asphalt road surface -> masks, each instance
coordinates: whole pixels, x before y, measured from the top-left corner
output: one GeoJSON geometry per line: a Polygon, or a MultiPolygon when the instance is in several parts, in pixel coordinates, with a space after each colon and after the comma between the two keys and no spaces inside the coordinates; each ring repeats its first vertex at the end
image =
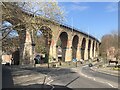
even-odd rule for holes
{"type": "MultiPolygon", "coordinates": [[[[87,71],[89,72],[85,74],[87,75],[83,74],[82,75],[74,72],[70,72],[69,74],[65,74],[61,72],[62,73],[58,73],[61,74],[57,76],[52,78],[53,80],[51,84],[55,85],[56,84],[57,85],[66,86],[70,88],[114,88],[116,87],[112,87],[110,83],[109,84],[107,83],[103,83],[104,81],[102,83],[102,79],[100,79],[100,77],[98,82],[95,78],[89,77],[89,74],[90,70],[87,66],[87,68],[82,69],[82,72],[87,72],[87,71]],[[100,80],[101,82],[99,82],[100,80]]],[[[96,73],[98,72],[95,72],[93,74],[94,76],[95,74],[96,73]]],[[[100,75],[96,74],[96,77],[98,75],[99,78],[99,76],[100,75]]],[[[91,72],[90,74],[92,75],[91,72]]]]}
{"type": "Polygon", "coordinates": [[[58,88],[117,88],[117,83],[118,77],[101,73],[99,73],[90,69],[89,67],[85,66],[86,67],[78,68],[77,74],[74,70],[67,68],[55,68],[51,69],[37,68],[29,68],[15,69],[15,70],[8,67],[3,67],[3,71],[2,74],[3,76],[2,81],[3,85],[2,83],[3,88],[10,88],[15,86],[15,83],[19,83],[17,87],[26,87],[35,88],[35,87],[39,88],[43,87],[42,85],[43,81],[42,83],[38,83],[44,80],[43,79],[42,76],[45,75],[46,75],[46,79],[44,83],[46,86],[52,88],[53,90],[57,87],[58,88]],[[13,76],[14,74],[18,75],[19,73],[19,76],[13,76]],[[30,82],[25,82],[28,80],[30,82]],[[25,84],[24,85],[24,86],[21,85],[25,84]],[[32,80],[29,79],[31,78],[32,80]],[[41,77],[42,79],[40,79],[41,77]],[[24,84],[23,82],[24,80],[24,84]],[[21,82],[23,83],[20,83],[21,82]]]}
{"type": "Polygon", "coordinates": [[[119,77],[120,79],[120,76],[116,76],[108,74],[107,74],[100,72],[95,71],[90,68],[91,67],[86,66],[82,68],[81,71],[85,76],[86,74],[86,77],[91,77],[92,79],[96,79],[96,81],[98,81],[102,83],[105,83],[114,88],[115,86],[115,88],[118,87],[118,82],[119,84],[118,79],[119,77]]]}

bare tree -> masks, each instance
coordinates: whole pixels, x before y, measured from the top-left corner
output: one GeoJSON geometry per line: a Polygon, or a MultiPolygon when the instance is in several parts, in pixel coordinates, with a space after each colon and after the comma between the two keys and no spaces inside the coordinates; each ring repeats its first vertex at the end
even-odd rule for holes
{"type": "MultiPolygon", "coordinates": [[[[57,22],[61,22],[65,20],[64,16],[64,12],[58,4],[57,2],[32,2],[34,3],[28,2],[8,2],[4,3],[6,2],[1,2],[3,7],[6,8],[6,4],[13,5],[11,6],[15,7],[10,9],[14,9],[12,10],[16,9],[15,13],[19,13],[19,15],[21,15],[23,14],[18,11],[20,9],[21,10],[24,12],[25,12],[34,16],[40,16],[41,18],[45,18],[46,20],[46,18],[52,21],[57,22]],[[17,9],[16,8],[18,8],[18,10],[17,9]]],[[[10,33],[12,29],[22,25],[23,23],[24,25],[29,23],[33,18],[34,20],[34,17],[31,17],[30,19],[25,22],[16,24],[17,25],[9,26],[11,27],[2,28],[0,32],[3,34],[4,34],[2,39],[1,40],[5,39],[9,33],[10,33]]],[[[9,10],[7,14],[9,14],[10,11],[9,10]]],[[[18,16],[15,18],[19,18],[18,16]]],[[[10,15],[9,15],[10,17],[12,16],[10,15]]],[[[12,14],[14,15],[16,14],[12,14]]]]}
{"type": "MultiPolygon", "coordinates": [[[[26,2],[0,2],[2,3],[2,7],[6,8],[4,9],[9,8],[9,7],[7,7],[7,4],[10,4],[8,5],[13,7],[12,8],[10,7],[10,9],[6,12],[8,12],[7,15],[4,15],[3,18],[3,22],[4,20],[4,16],[9,16],[8,17],[8,18],[12,16],[8,14],[12,12],[9,10],[14,10],[15,14],[14,12],[13,15],[15,18],[19,18],[20,17],[18,16],[23,14],[19,12],[19,10],[23,10],[22,11],[32,15],[34,16],[32,17],[28,20],[25,21],[21,23],[21,22],[18,23],[13,25],[9,25],[9,26],[4,24],[4,26],[2,23],[2,29],[1,27],[0,33],[2,34],[2,38],[0,40],[1,41],[4,43],[3,45],[5,45],[6,40],[7,42],[8,37],[12,31],[14,29],[20,26],[27,24],[29,24],[31,20],[35,18],[33,17],[36,16],[43,18],[47,19],[46,18],[54,22],[62,22],[64,19],[64,11],[60,8],[62,7],[59,7],[57,2],[32,2],[34,3],[26,2]]],[[[36,28],[35,29],[36,31],[36,28]]]]}
{"type": "Polygon", "coordinates": [[[113,31],[109,34],[107,34],[102,37],[101,41],[100,52],[103,57],[106,57],[107,55],[107,50],[112,47],[116,48],[115,49],[115,57],[118,59],[120,56],[118,42],[118,32],[117,31],[113,31]]]}

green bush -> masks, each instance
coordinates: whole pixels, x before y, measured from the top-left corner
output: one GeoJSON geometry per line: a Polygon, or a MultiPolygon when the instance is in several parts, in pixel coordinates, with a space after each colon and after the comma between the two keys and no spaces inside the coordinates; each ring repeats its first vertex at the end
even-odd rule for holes
{"type": "Polygon", "coordinates": [[[99,65],[98,67],[103,67],[103,65],[99,65]]]}
{"type": "Polygon", "coordinates": [[[120,68],[116,67],[114,67],[113,70],[117,70],[120,71],[120,68]]]}

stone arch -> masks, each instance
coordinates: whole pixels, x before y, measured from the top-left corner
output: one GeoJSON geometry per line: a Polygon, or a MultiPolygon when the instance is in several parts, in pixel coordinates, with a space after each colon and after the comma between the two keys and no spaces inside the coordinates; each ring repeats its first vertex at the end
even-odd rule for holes
{"type": "Polygon", "coordinates": [[[83,59],[84,61],[85,57],[84,59],[86,45],[86,38],[84,38],[82,39],[81,48],[81,59],[83,59]]]}
{"type": "Polygon", "coordinates": [[[4,14],[2,20],[2,21],[6,20],[10,22],[14,25],[13,28],[14,29],[18,32],[19,36],[19,42],[20,40],[19,45],[20,49],[19,50],[20,54],[19,52],[20,56],[19,54],[20,58],[20,64],[29,64],[33,62],[32,53],[32,49],[31,36],[29,30],[31,30],[30,26],[24,23],[24,19],[22,22],[21,18],[17,17],[17,19],[15,15],[14,17],[14,15],[8,18],[9,17],[4,17],[4,14]]]}
{"type": "Polygon", "coordinates": [[[16,25],[21,21],[18,21],[18,20],[14,18],[15,19],[11,18],[8,19],[3,19],[2,22],[2,26],[5,27],[3,25],[5,22],[6,26],[7,29],[3,29],[2,35],[4,32],[4,30],[8,30],[6,31],[10,32],[5,39],[2,40],[3,44],[4,42],[4,40],[10,39],[6,42],[10,45],[12,44],[13,45],[7,49],[6,53],[7,52],[10,52],[10,54],[12,54],[14,64],[13,62],[14,65],[19,65],[20,63],[21,58],[22,60],[23,54],[24,46],[26,35],[25,36],[26,32],[25,29],[23,26],[19,25],[16,25]],[[24,32],[22,29],[24,28],[24,32]],[[11,47],[11,50],[9,51],[9,50],[11,47]]]}
{"type": "Polygon", "coordinates": [[[43,33],[43,35],[45,39],[45,45],[49,45],[47,46],[50,47],[52,36],[52,32],[51,28],[46,25],[47,26],[43,25],[38,29],[43,33]]]}
{"type": "Polygon", "coordinates": [[[44,28],[51,29],[50,25],[43,24],[38,26],[39,29],[43,28],[46,29],[44,28]]]}
{"type": "MultiPolygon", "coordinates": [[[[50,55],[49,53],[50,52],[50,45],[51,45],[51,41],[52,41],[52,31],[50,27],[46,25],[39,26],[39,29],[37,31],[40,31],[43,36],[43,38],[44,39],[43,42],[44,42],[44,45],[42,47],[44,48],[44,52],[41,52],[41,51],[39,52],[40,54],[45,54],[45,58],[43,62],[46,63],[49,61],[50,55]]],[[[38,43],[38,42],[35,42],[35,43],[38,43]]],[[[41,44],[40,42],[39,44],[41,44]]],[[[40,47],[38,47],[39,49],[40,47]]],[[[37,45],[40,46],[40,45],[37,45]]],[[[38,41],[36,40],[36,41],[38,41]]],[[[37,33],[37,32],[36,32],[37,33]]],[[[36,48],[37,48],[37,47],[36,48]]]]}
{"type": "Polygon", "coordinates": [[[89,38],[88,45],[88,59],[92,58],[90,56],[90,54],[91,44],[91,40],[89,38]]]}
{"type": "MultiPolygon", "coordinates": [[[[57,41],[57,46],[56,44],[57,50],[57,56],[59,56],[58,54],[62,55],[61,56],[61,60],[64,61],[65,61],[66,52],[68,41],[68,36],[67,32],[61,32],[57,41]],[[59,52],[60,50],[61,48],[61,52],[59,52]]],[[[60,57],[58,57],[58,58],[59,58],[60,57]]]]}
{"type": "Polygon", "coordinates": [[[78,45],[79,39],[78,35],[76,35],[73,37],[72,44],[72,59],[76,58],[77,54],[78,45]]]}
{"type": "Polygon", "coordinates": [[[25,31],[25,26],[27,25],[25,25],[23,20],[22,20],[18,17],[12,15],[10,16],[6,15],[6,12],[4,17],[4,15],[2,15],[2,22],[6,21],[10,22],[13,26],[12,28],[17,30],[18,31],[22,31],[19,29],[24,29],[25,31]]]}
{"type": "Polygon", "coordinates": [[[35,41],[34,39],[35,45],[35,52],[34,50],[36,56],[37,53],[38,54],[45,54],[46,52],[46,44],[45,46],[46,42],[45,41],[46,39],[44,35],[43,31],[41,31],[40,29],[36,31],[35,34],[35,39],[34,37],[35,41]]]}

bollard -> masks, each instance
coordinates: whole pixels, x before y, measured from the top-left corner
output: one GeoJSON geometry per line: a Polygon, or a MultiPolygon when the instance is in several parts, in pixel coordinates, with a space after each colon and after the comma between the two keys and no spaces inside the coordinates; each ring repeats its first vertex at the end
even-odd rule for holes
{"type": "Polygon", "coordinates": [[[77,66],[77,60],[76,62],[76,68],[77,66]]]}

